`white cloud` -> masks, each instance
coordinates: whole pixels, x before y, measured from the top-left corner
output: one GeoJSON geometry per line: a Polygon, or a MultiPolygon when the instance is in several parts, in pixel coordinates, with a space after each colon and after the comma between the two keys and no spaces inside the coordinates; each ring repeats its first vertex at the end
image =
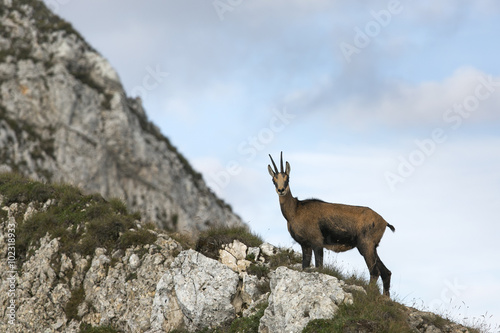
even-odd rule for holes
{"type": "Polygon", "coordinates": [[[286,97],[287,102],[303,110],[313,110],[319,115],[323,114],[333,123],[343,122],[353,127],[379,126],[381,124],[410,127],[422,125],[431,125],[458,128],[463,122],[484,123],[500,121],[500,113],[497,108],[500,103],[500,77],[491,75],[471,67],[458,68],[451,76],[438,81],[429,81],[412,84],[404,81],[397,81],[387,82],[383,85],[384,89],[374,87],[372,93],[367,96],[364,91],[341,99],[337,91],[344,83],[332,80],[328,83],[313,88],[309,90],[295,91],[286,97]]]}
{"type": "Polygon", "coordinates": [[[377,118],[381,118],[389,122],[408,124],[422,123],[440,124],[447,121],[452,122],[449,118],[454,115],[474,121],[483,121],[499,120],[500,116],[495,107],[500,101],[500,77],[493,77],[474,68],[460,68],[449,77],[439,82],[425,82],[414,85],[399,83],[394,84],[391,90],[381,96],[370,105],[364,104],[362,107],[372,112],[377,118]],[[450,113],[449,109],[455,110],[450,113]],[[444,119],[448,115],[448,120],[444,119]]]}

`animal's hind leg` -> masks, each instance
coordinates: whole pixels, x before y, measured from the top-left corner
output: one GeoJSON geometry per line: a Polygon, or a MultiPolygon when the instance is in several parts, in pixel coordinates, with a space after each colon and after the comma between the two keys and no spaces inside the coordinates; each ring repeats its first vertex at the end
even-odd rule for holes
{"type": "Polygon", "coordinates": [[[366,246],[358,246],[358,249],[360,253],[364,258],[370,274],[370,284],[372,285],[376,285],[376,283],[380,275],[379,266],[378,268],[377,262],[378,256],[374,247],[366,246]]]}
{"type": "Polygon", "coordinates": [[[310,267],[311,260],[312,258],[312,249],[313,248],[302,245],[301,245],[303,257],[302,260],[302,268],[304,269],[310,267]]]}
{"type": "Polygon", "coordinates": [[[323,267],[323,248],[319,247],[320,248],[314,248],[315,264],[316,268],[320,268],[323,267]]]}
{"type": "Polygon", "coordinates": [[[390,290],[390,284],[392,272],[382,263],[377,253],[377,265],[381,275],[383,283],[384,295],[385,295],[389,297],[390,295],[389,288],[390,290]]]}

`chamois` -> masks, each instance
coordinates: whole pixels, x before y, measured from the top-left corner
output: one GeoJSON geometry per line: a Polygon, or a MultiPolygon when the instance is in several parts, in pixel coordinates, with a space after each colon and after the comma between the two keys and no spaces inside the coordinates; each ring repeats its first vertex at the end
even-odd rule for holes
{"type": "Polygon", "coordinates": [[[289,185],[290,173],[290,164],[286,161],[286,169],[283,171],[283,153],[281,152],[280,172],[279,173],[275,163],[269,154],[274,170],[268,164],[268,170],[278,194],[282,213],[287,221],[288,230],[293,239],[302,247],[302,264],[303,270],[311,265],[312,251],[314,251],[316,267],[323,267],[323,247],[337,252],[343,252],[356,247],[364,258],[370,274],[370,283],[376,283],[378,276],[382,276],[384,295],[389,295],[391,272],[382,262],[379,257],[376,250],[387,226],[394,232],[395,228],[374,211],[367,207],[328,203],[317,199],[299,200],[292,196],[289,185]]]}

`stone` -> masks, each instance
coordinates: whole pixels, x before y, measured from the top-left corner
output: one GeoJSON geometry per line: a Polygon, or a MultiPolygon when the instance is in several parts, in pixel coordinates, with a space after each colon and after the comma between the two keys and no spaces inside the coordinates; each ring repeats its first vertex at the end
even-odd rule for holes
{"type": "MultiPolygon", "coordinates": [[[[94,326],[111,325],[121,332],[144,332],[150,329],[150,320],[156,286],[161,277],[168,269],[181,246],[167,235],[160,233],[155,244],[136,246],[123,250],[113,251],[112,261],[104,248],[97,248],[92,255],[84,257],[77,253],[69,254],[61,252],[62,245],[57,238],[53,239],[48,234],[41,238],[39,246],[33,249],[18,271],[16,278],[17,285],[16,292],[16,323],[12,327],[5,321],[0,321],[0,332],[31,332],[34,326],[39,332],[80,332],[80,324],[84,323],[94,326]],[[72,320],[68,322],[65,313],[65,307],[72,296],[72,291],[83,287],[85,297],[76,308],[76,312],[81,317],[81,321],[72,320]],[[134,250],[144,253],[140,260],[140,264],[135,267],[134,250]],[[132,265],[122,260],[124,253],[128,253],[127,260],[132,260],[132,265]]],[[[5,214],[0,215],[0,228],[5,231],[7,223],[14,223],[18,225],[37,212],[44,210],[42,203],[33,203],[24,204],[15,203],[0,208],[5,214]]],[[[0,285],[0,304],[6,304],[9,300],[6,280],[1,280],[0,285]]],[[[6,254],[6,239],[0,232],[0,249],[6,254]]],[[[6,260],[0,260],[0,271],[9,271],[6,260]]]]}
{"type": "Polygon", "coordinates": [[[249,247],[247,251],[247,257],[253,258],[254,261],[259,261],[260,257],[260,255],[261,249],[258,247],[249,247]]]}
{"type": "Polygon", "coordinates": [[[229,244],[223,245],[223,249],[219,250],[219,256],[221,263],[227,266],[236,272],[245,272],[252,262],[246,259],[247,257],[247,251],[248,247],[243,243],[238,240],[234,240],[233,243],[229,244]]]}
{"type": "Polygon", "coordinates": [[[259,247],[264,255],[269,257],[274,255],[277,254],[278,250],[276,247],[271,244],[267,243],[264,243],[259,246],[259,247]]]}
{"type": "Polygon", "coordinates": [[[270,293],[269,292],[260,296],[247,306],[249,307],[245,309],[244,309],[242,313],[243,317],[249,317],[253,315],[258,311],[260,306],[264,305],[265,306],[268,301],[268,298],[270,293]]]}
{"type": "Polygon", "coordinates": [[[135,253],[131,255],[129,259],[129,263],[130,267],[134,270],[138,268],[140,264],[140,260],[137,254],[136,255],[135,253]]]}
{"type": "Polygon", "coordinates": [[[234,240],[233,243],[224,246],[225,250],[231,254],[238,260],[242,260],[246,258],[247,254],[247,249],[248,247],[243,243],[238,240],[234,240]]]}
{"type": "Polygon", "coordinates": [[[259,326],[259,332],[265,333],[280,332],[301,332],[310,320],[317,319],[323,319],[333,317],[337,310],[339,305],[345,302],[352,302],[352,296],[343,290],[341,282],[336,278],[328,275],[317,273],[298,272],[284,267],[278,267],[271,277],[271,293],[269,297],[269,305],[265,311],[259,326]]]}
{"type": "Polygon", "coordinates": [[[252,262],[248,260],[242,259],[237,261],[237,268],[238,272],[245,272],[247,269],[252,263],[252,262]]]}
{"type": "Polygon", "coordinates": [[[59,275],[60,277],[65,276],[65,274],[73,269],[73,264],[71,258],[70,258],[63,253],[61,256],[61,263],[59,275]]]}
{"type": "Polygon", "coordinates": [[[364,288],[360,286],[344,284],[343,287],[344,291],[348,292],[349,293],[358,292],[362,293],[367,294],[365,289],[364,288]]]}
{"type": "Polygon", "coordinates": [[[151,320],[151,332],[160,332],[183,328],[191,332],[207,327],[219,325],[235,317],[235,310],[231,301],[237,291],[239,280],[238,275],[226,266],[193,250],[188,250],[180,253],[172,264],[170,269],[162,277],[157,285],[154,299],[151,320]]]}
{"type": "Polygon", "coordinates": [[[25,221],[31,217],[36,210],[34,208],[33,203],[30,203],[27,208],[23,218],[24,222],[25,221]]]}
{"type": "Polygon", "coordinates": [[[243,284],[242,288],[242,292],[246,293],[251,300],[254,301],[258,299],[261,295],[262,293],[259,291],[258,284],[266,282],[264,278],[263,277],[260,281],[258,277],[254,275],[244,274],[242,280],[243,284]]]}
{"type": "Polygon", "coordinates": [[[219,250],[219,257],[221,261],[221,263],[227,266],[237,273],[238,269],[237,260],[231,253],[226,250],[221,250],[223,249],[219,250]]]}

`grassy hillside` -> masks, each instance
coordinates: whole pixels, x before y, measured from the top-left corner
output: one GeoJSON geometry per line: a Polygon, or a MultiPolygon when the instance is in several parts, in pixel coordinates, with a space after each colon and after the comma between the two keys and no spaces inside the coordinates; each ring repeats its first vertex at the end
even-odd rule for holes
{"type": "Polygon", "coordinates": [[[123,249],[138,244],[154,243],[157,237],[146,228],[136,228],[141,216],[136,213],[130,213],[124,203],[117,199],[106,200],[99,194],[84,195],[78,188],[64,184],[47,184],[31,180],[14,173],[0,173],[0,194],[3,198],[2,205],[7,206],[14,203],[31,205],[37,212],[33,214],[27,219],[17,218],[16,237],[16,249],[18,265],[22,264],[30,254],[39,244],[40,239],[47,234],[52,238],[60,238],[61,247],[60,251],[65,254],[78,253],[84,256],[93,254],[96,248],[104,248],[110,251],[117,249],[123,249]]]}

